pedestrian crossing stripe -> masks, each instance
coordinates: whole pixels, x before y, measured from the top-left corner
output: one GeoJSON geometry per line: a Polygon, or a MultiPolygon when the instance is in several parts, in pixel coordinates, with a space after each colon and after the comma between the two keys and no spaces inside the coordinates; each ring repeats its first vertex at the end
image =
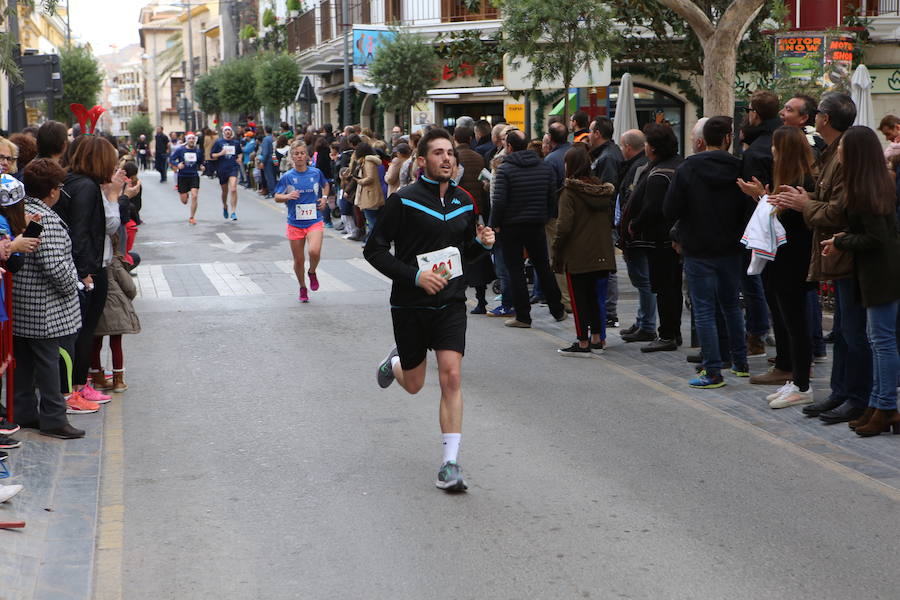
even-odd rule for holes
{"type": "MultiPolygon", "coordinates": [[[[225,262],[168,264],[164,265],[143,263],[135,272],[138,297],[146,299],[168,299],[185,297],[254,296],[297,293],[297,283],[291,259],[271,262],[225,262]]],[[[355,258],[348,260],[325,260],[320,263],[316,272],[320,285],[319,293],[344,293],[358,291],[381,291],[390,289],[390,280],[372,267],[364,259],[355,258]]]]}

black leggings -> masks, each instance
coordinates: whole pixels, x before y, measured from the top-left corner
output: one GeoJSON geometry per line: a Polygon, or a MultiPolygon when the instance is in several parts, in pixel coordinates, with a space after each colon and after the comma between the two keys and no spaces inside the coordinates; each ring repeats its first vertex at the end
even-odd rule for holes
{"type": "Polygon", "coordinates": [[[73,385],[84,385],[87,380],[88,371],[93,357],[94,349],[94,333],[105,306],[108,290],[107,272],[105,268],[93,276],[94,287],[92,291],[81,294],[82,327],[77,336],[75,347],[73,378],[73,385]]]}
{"type": "Polygon", "coordinates": [[[574,274],[568,273],[566,274],[570,297],[575,323],[577,337],[578,341],[587,341],[592,334],[602,336],[605,332],[605,324],[602,319],[597,290],[599,281],[609,275],[609,271],[595,271],[584,273],[574,274]]]}
{"type": "Polygon", "coordinates": [[[777,309],[773,313],[777,357],[775,366],[779,369],[792,372],[793,382],[803,392],[809,388],[809,375],[812,359],[812,351],[807,311],[807,290],[801,285],[776,285],[769,287],[774,293],[774,304],[777,309]]]}

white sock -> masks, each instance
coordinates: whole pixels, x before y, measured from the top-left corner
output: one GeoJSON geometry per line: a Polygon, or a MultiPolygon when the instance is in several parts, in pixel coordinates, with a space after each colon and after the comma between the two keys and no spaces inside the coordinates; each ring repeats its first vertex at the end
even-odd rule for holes
{"type": "Polygon", "coordinates": [[[395,356],[390,359],[390,365],[392,369],[392,370],[400,363],[400,359],[399,356],[395,356]]]}
{"type": "Polygon", "coordinates": [[[456,462],[458,457],[459,449],[461,438],[461,433],[450,433],[448,434],[442,434],[443,444],[443,457],[442,464],[451,461],[456,462]]]}

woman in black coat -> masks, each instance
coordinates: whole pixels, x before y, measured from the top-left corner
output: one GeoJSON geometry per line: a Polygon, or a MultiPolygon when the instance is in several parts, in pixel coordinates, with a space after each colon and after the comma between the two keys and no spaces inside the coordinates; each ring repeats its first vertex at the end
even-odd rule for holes
{"type": "Polygon", "coordinates": [[[69,173],[65,180],[61,200],[53,208],[67,224],[72,242],[72,253],[79,280],[82,317],[82,325],[72,350],[74,392],[69,400],[70,407],[84,400],[94,401],[104,398],[89,386],[85,386],[92,356],[94,331],[105,306],[108,284],[104,260],[104,249],[107,237],[107,201],[117,206],[119,192],[125,182],[125,172],[117,169],[118,157],[116,149],[105,139],[84,134],[76,140],[69,159],[69,173]]]}

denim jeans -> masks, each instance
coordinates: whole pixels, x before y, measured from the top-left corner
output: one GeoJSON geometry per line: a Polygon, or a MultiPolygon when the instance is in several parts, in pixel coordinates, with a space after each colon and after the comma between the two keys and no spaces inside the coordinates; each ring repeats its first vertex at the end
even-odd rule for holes
{"type": "Polygon", "coordinates": [[[492,255],[494,260],[494,264],[495,272],[500,283],[501,297],[501,305],[507,308],[512,308],[512,293],[510,289],[510,285],[509,274],[504,260],[502,251],[499,242],[499,234],[497,234],[492,251],[492,255]]]}
{"type": "Polygon", "coordinates": [[[740,279],[743,268],[742,255],[736,255],[711,258],[702,258],[684,257],[684,270],[691,296],[697,334],[700,341],[704,367],[710,376],[720,376],[723,365],[719,345],[719,334],[716,323],[717,302],[721,307],[731,348],[731,357],[735,365],[742,366],[747,364],[744,320],[740,305],[740,279]]]}
{"type": "Polygon", "coordinates": [[[898,312],[898,300],[890,303],[866,308],[867,323],[866,330],[872,350],[873,372],[873,384],[869,401],[869,406],[880,410],[893,410],[897,408],[897,385],[900,372],[900,357],[898,353],[896,334],[896,327],[898,312]]]}
{"type": "Polygon", "coordinates": [[[807,307],[808,329],[810,333],[812,352],[814,357],[822,357],[826,356],[827,352],[822,329],[822,313],[818,293],[814,290],[810,290],[807,294],[807,307]]]}
{"type": "Polygon", "coordinates": [[[268,195],[273,195],[278,179],[277,167],[270,162],[268,163],[263,163],[263,175],[264,177],[266,190],[268,195]]]}
{"type": "Polygon", "coordinates": [[[365,241],[367,241],[369,236],[375,226],[378,216],[380,209],[364,209],[363,212],[365,219],[367,228],[365,241]]]}
{"type": "Polygon", "coordinates": [[[866,334],[866,311],[858,297],[857,286],[853,278],[835,280],[836,314],[831,382],[832,396],[843,399],[858,408],[866,408],[871,393],[873,377],[872,372],[872,352],[866,334]]]}
{"type": "Polygon", "coordinates": [[[769,332],[769,313],[761,277],[760,275],[747,275],[745,261],[743,261],[741,271],[740,286],[743,293],[746,316],[746,333],[762,337],[769,332]]]}
{"type": "Polygon", "coordinates": [[[648,260],[646,250],[638,248],[630,248],[625,250],[624,255],[630,282],[637,289],[639,302],[636,317],[636,324],[641,331],[652,333],[656,331],[656,296],[652,291],[650,285],[648,260]]]}

